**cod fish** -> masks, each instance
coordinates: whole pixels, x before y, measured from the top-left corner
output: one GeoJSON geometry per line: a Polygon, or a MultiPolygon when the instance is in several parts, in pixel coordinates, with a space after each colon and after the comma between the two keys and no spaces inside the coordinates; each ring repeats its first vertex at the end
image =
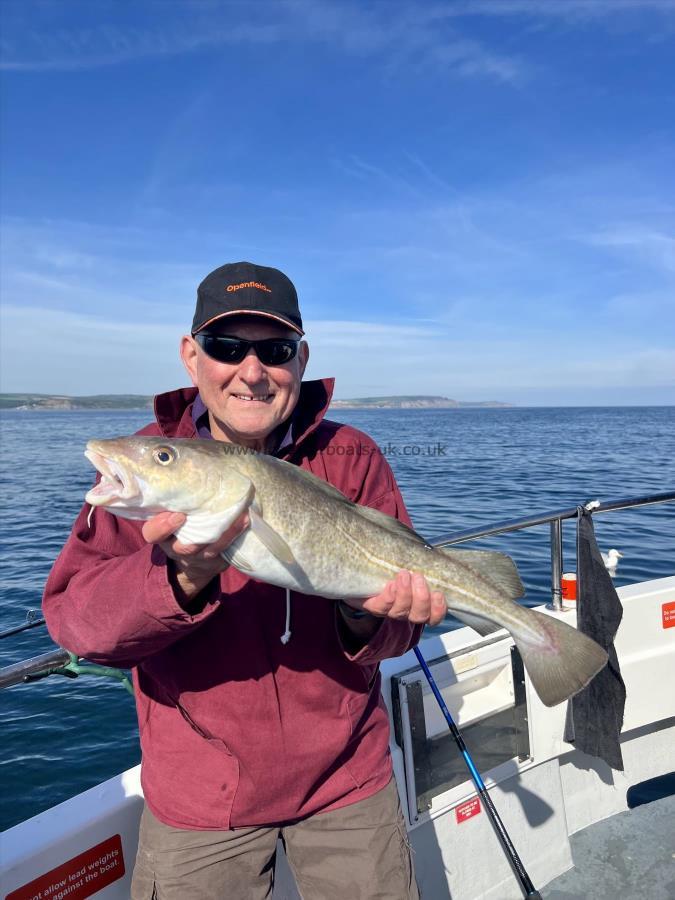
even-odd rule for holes
{"type": "Polygon", "coordinates": [[[579,692],[607,662],[607,653],[592,640],[563,622],[513,602],[525,592],[513,561],[505,554],[489,551],[434,548],[410,528],[383,513],[354,503],[332,486],[293,464],[225,442],[138,436],[89,441],[85,454],[103,477],[86,495],[86,502],[124,518],[143,520],[165,510],[185,513],[187,520],[175,533],[181,542],[202,544],[214,541],[247,509],[251,525],[224,551],[228,562],[251,577],[284,588],[332,599],[366,598],[378,594],[401,568],[423,574],[432,589],[443,591],[449,612],[484,635],[503,627],[511,633],[538,696],[549,707],[579,692]]]}

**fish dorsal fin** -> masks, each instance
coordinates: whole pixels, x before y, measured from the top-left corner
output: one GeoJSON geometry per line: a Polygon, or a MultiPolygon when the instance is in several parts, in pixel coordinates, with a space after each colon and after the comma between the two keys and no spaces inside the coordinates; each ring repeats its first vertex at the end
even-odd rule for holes
{"type": "Polygon", "coordinates": [[[356,505],[356,510],[358,514],[379,526],[398,536],[407,538],[431,548],[425,539],[411,528],[393,517],[371,507],[356,505]]]}
{"type": "Polygon", "coordinates": [[[494,584],[506,598],[515,600],[525,595],[525,590],[513,560],[507,555],[497,551],[475,550],[461,550],[453,548],[436,548],[453,561],[470,567],[494,584]]]}

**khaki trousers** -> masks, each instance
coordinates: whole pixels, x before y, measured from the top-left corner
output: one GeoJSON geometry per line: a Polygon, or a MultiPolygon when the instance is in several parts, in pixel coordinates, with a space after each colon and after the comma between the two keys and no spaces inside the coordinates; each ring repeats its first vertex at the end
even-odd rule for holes
{"type": "Polygon", "coordinates": [[[277,838],[281,839],[301,897],[306,900],[418,900],[419,896],[414,876],[410,850],[394,779],[388,786],[371,797],[335,811],[319,814],[297,823],[285,826],[238,828],[228,831],[197,831],[172,828],[158,821],[146,807],[142,816],[138,852],[131,888],[131,900],[261,900],[272,897],[277,838]]]}

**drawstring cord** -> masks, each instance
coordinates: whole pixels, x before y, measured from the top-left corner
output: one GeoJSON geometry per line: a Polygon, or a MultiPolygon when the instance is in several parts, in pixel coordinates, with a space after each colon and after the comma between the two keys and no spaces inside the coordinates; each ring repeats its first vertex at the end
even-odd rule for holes
{"type": "Polygon", "coordinates": [[[291,637],[290,622],[290,610],[291,606],[290,597],[290,589],[286,588],[286,620],[285,627],[286,629],[284,633],[280,638],[281,643],[285,645],[288,643],[291,637]]]}

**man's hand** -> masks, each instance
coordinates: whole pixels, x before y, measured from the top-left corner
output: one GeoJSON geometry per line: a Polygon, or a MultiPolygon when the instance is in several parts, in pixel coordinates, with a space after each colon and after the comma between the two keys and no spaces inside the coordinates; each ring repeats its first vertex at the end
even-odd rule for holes
{"type": "Polygon", "coordinates": [[[147,542],[155,544],[161,548],[170,561],[170,571],[186,600],[192,599],[217,575],[229,565],[221,554],[249,525],[248,513],[244,512],[220,537],[217,541],[207,545],[183,544],[175,536],[175,532],[186,520],[186,515],[179,513],[162,512],[151,518],[143,525],[142,534],[147,542]]]}
{"type": "MultiPolygon", "coordinates": [[[[423,575],[403,570],[397,574],[396,578],[388,583],[381,593],[363,601],[353,600],[343,602],[357,609],[363,609],[375,617],[384,617],[410,621],[414,624],[438,625],[447,613],[447,608],[443,593],[439,591],[432,591],[423,575]]],[[[364,620],[353,620],[359,622],[364,620]]]]}

